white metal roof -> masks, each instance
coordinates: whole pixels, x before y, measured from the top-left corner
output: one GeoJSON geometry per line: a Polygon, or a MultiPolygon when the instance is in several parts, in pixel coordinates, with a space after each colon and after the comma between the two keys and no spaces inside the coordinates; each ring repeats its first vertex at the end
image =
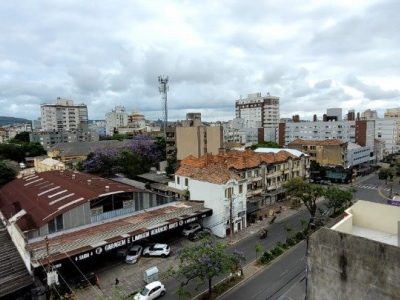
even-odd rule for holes
{"type": "Polygon", "coordinates": [[[309,155],[300,151],[295,149],[283,148],[258,148],[255,150],[253,150],[257,153],[271,153],[271,152],[276,154],[277,153],[280,151],[285,151],[295,156],[300,157],[301,155],[308,156],[310,156],[309,155]]]}

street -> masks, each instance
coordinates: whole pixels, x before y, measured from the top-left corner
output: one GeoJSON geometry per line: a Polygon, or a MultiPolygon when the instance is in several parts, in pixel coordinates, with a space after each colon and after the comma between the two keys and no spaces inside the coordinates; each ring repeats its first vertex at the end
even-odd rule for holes
{"type": "MultiPolygon", "coordinates": [[[[256,300],[277,299],[282,295],[294,284],[298,282],[305,277],[306,261],[305,263],[306,242],[301,242],[301,243],[284,254],[268,267],[243,284],[224,295],[221,299],[247,299],[256,300]]],[[[299,299],[304,299],[304,294],[299,296],[299,299]]]]}
{"type": "MultiPolygon", "coordinates": [[[[268,229],[268,238],[261,240],[257,234],[249,235],[249,237],[230,247],[230,251],[238,250],[246,255],[246,264],[256,259],[255,244],[260,243],[264,250],[272,249],[276,244],[278,242],[284,242],[287,234],[285,227],[290,227],[295,232],[301,229],[301,220],[309,220],[309,213],[305,210],[300,210],[298,213],[289,217],[283,221],[272,224],[268,229]]],[[[175,280],[169,280],[165,282],[168,293],[162,299],[177,299],[178,282],[175,280]]],[[[207,289],[207,287],[204,283],[196,292],[194,284],[188,284],[187,289],[192,293],[192,297],[207,289]]],[[[282,278],[287,278],[291,276],[293,272],[288,272],[288,274],[284,274],[282,278]]],[[[222,276],[214,279],[214,284],[225,277],[226,276],[222,276]]],[[[280,281],[280,284],[288,285],[288,282],[287,282],[280,281]]],[[[300,250],[295,250],[297,256],[300,250]]],[[[285,264],[286,259],[285,257],[284,262],[285,264]]]]}

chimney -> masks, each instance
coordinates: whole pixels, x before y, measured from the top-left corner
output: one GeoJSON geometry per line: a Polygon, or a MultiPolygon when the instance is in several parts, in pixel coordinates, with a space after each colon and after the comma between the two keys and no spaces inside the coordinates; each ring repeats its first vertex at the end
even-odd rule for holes
{"type": "Polygon", "coordinates": [[[91,179],[88,179],[87,181],[88,185],[91,185],[91,179]]]}
{"type": "Polygon", "coordinates": [[[75,178],[75,174],[72,174],[72,180],[76,179],[75,178]]]}
{"type": "Polygon", "coordinates": [[[109,192],[109,186],[105,186],[105,191],[108,192],[109,192]]]}

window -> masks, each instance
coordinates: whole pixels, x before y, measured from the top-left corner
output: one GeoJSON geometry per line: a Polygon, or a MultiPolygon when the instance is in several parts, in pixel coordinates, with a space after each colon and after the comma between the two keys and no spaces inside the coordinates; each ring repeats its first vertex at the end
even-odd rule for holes
{"type": "Polygon", "coordinates": [[[51,220],[48,224],[48,228],[49,234],[53,233],[57,231],[61,231],[63,228],[63,217],[64,216],[60,215],[55,218],[56,219],[51,220]]]}
{"type": "Polygon", "coordinates": [[[177,183],[179,186],[180,182],[180,177],[178,175],[176,179],[177,179],[177,183]]]}
{"type": "Polygon", "coordinates": [[[187,188],[188,184],[188,178],[185,178],[185,185],[187,188]]]}
{"type": "Polygon", "coordinates": [[[239,192],[240,194],[243,193],[243,186],[241,183],[239,186],[239,192]]]}

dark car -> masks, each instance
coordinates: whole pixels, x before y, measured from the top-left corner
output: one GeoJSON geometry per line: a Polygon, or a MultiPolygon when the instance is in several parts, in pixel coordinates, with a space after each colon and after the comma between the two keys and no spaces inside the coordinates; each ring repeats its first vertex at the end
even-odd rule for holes
{"type": "Polygon", "coordinates": [[[191,241],[201,240],[202,239],[211,236],[211,234],[210,230],[204,229],[201,230],[196,232],[189,235],[188,238],[191,241]]]}

